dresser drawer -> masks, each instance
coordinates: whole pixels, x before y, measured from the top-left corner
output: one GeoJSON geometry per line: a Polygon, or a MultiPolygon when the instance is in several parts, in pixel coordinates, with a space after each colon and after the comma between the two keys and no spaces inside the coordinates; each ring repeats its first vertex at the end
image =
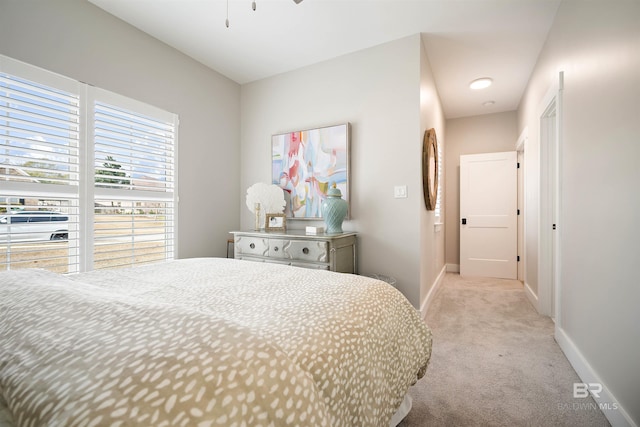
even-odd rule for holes
{"type": "Polygon", "coordinates": [[[265,238],[252,237],[248,236],[238,236],[235,241],[235,253],[238,255],[246,255],[269,256],[269,240],[265,238]]]}
{"type": "Polygon", "coordinates": [[[356,233],[345,233],[330,235],[308,235],[302,230],[289,230],[280,232],[251,230],[243,232],[237,231],[231,232],[234,236],[234,257],[239,260],[273,263],[315,269],[336,271],[343,273],[357,273],[356,254],[356,233]]]}
{"type": "Polygon", "coordinates": [[[286,240],[274,239],[269,239],[269,249],[268,253],[270,258],[281,259],[286,257],[285,249],[285,245],[290,242],[286,240]]]}
{"type": "Polygon", "coordinates": [[[322,241],[314,241],[292,240],[284,247],[288,258],[295,260],[309,261],[326,263],[329,262],[329,250],[328,252],[329,243],[322,241]]]}

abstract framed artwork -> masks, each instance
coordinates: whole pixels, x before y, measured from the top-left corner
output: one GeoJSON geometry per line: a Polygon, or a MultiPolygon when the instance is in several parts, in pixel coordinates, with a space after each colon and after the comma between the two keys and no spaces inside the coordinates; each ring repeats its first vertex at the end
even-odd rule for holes
{"type": "Polygon", "coordinates": [[[336,125],[272,135],[272,183],[281,187],[284,191],[286,202],[285,213],[287,218],[304,219],[322,219],[321,204],[325,200],[328,190],[335,184],[342,194],[344,199],[349,203],[349,160],[350,138],[350,123],[336,125]]]}

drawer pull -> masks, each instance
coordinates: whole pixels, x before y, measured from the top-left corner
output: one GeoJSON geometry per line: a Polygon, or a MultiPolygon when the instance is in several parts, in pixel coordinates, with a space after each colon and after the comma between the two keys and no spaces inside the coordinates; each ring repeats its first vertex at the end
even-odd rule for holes
{"type": "Polygon", "coordinates": [[[249,245],[251,249],[255,249],[255,243],[252,243],[249,245]]]}
{"type": "Polygon", "coordinates": [[[274,248],[275,253],[276,251],[277,253],[279,249],[276,245],[274,248]]]}
{"type": "Polygon", "coordinates": [[[302,249],[302,251],[305,255],[309,254],[309,249],[305,247],[305,248],[302,249]]]}

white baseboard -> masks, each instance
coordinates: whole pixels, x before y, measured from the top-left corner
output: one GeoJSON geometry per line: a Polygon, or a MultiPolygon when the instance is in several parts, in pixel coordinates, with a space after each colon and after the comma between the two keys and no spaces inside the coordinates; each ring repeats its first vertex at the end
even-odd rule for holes
{"type": "Polygon", "coordinates": [[[599,394],[599,397],[593,396],[603,413],[613,427],[639,427],[637,425],[613,395],[597,373],[591,366],[587,360],[562,328],[556,326],[555,333],[555,338],[557,342],[572,366],[580,378],[583,383],[597,383],[602,386],[602,390],[599,394]]]}
{"type": "Polygon", "coordinates": [[[420,311],[424,320],[428,309],[437,291],[441,285],[443,281],[445,274],[447,271],[447,267],[448,266],[444,265],[440,272],[438,276],[432,285],[426,297],[421,305],[420,311]]]}
{"type": "Polygon", "coordinates": [[[540,313],[539,306],[539,301],[537,295],[533,292],[528,283],[524,282],[524,288],[526,296],[529,301],[533,306],[536,311],[536,312],[540,313]]]}
{"type": "Polygon", "coordinates": [[[447,272],[458,273],[460,272],[460,268],[459,264],[446,264],[446,269],[447,272]]]}

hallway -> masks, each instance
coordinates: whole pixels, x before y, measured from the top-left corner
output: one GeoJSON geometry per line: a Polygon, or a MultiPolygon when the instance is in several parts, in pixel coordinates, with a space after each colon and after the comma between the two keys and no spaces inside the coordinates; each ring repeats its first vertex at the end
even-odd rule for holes
{"type": "Polygon", "coordinates": [[[478,278],[461,278],[458,274],[448,273],[427,314],[427,322],[433,332],[433,354],[427,373],[410,391],[413,401],[413,408],[405,420],[399,424],[403,427],[439,426],[609,426],[608,422],[592,398],[573,398],[573,384],[581,381],[553,338],[554,323],[548,318],[538,315],[527,299],[521,282],[510,280],[478,278]]]}

